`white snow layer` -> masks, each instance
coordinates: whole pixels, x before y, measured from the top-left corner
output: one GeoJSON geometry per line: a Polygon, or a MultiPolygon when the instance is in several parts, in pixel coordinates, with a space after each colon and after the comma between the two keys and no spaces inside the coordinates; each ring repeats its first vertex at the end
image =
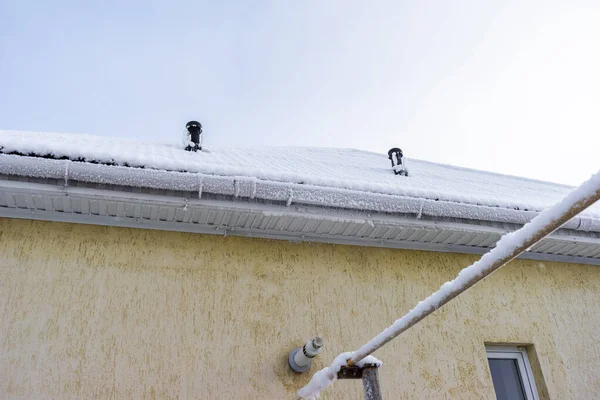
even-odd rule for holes
{"type": "Polygon", "coordinates": [[[360,362],[363,357],[367,356],[402,331],[412,322],[421,317],[428,311],[437,309],[443,301],[451,294],[462,289],[475,277],[480,277],[486,274],[494,263],[509,255],[535,236],[541,229],[567,212],[567,210],[577,203],[590,196],[600,194],[600,170],[595,175],[552,207],[543,211],[530,222],[517,231],[506,234],[500,239],[492,250],[482,256],[480,260],[461,270],[454,280],[444,283],[440,289],[419,303],[410,311],[353,353],[344,353],[337,357],[331,365],[315,373],[309,384],[298,391],[298,396],[305,400],[310,400],[318,398],[321,391],[325,389],[335,381],[335,377],[342,365],[346,365],[348,358],[352,358],[353,362],[360,362]]]}
{"type": "MultiPolygon", "coordinates": [[[[70,134],[0,131],[0,173],[27,174],[43,174],[38,163],[35,170],[15,167],[11,164],[21,162],[4,154],[17,153],[107,164],[111,166],[74,162],[69,172],[77,171],[90,182],[144,186],[177,190],[197,190],[200,185],[209,193],[213,182],[221,189],[231,185],[231,195],[240,193],[229,178],[235,178],[237,182],[249,187],[253,197],[293,202],[387,212],[405,212],[426,215],[521,223],[527,222],[539,211],[555,203],[572,189],[568,186],[409,159],[410,177],[394,175],[387,155],[349,149],[286,147],[209,148],[197,153],[184,151],[180,144],[166,144],[79,134],[70,134]],[[256,181],[268,185],[268,189],[256,187],[256,181]],[[208,177],[208,182],[199,182],[198,176],[208,177]],[[293,185],[293,197],[289,190],[293,185]]],[[[589,210],[584,216],[600,221],[600,206],[589,210]]]]}
{"type": "MultiPolygon", "coordinates": [[[[334,360],[332,364],[316,372],[311,379],[309,383],[297,392],[298,397],[304,400],[315,400],[320,397],[320,393],[334,382],[337,378],[337,373],[340,371],[341,367],[347,365],[347,360],[352,359],[353,352],[345,352],[338,355],[334,360]]],[[[368,356],[355,365],[362,367],[367,364],[372,364],[378,367],[382,366],[384,364],[374,356],[368,356]]]]}

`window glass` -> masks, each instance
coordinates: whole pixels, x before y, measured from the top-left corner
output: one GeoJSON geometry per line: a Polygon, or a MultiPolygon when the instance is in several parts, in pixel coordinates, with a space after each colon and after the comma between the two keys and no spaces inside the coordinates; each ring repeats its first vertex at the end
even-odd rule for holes
{"type": "Polygon", "coordinates": [[[498,400],[524,400],[526,399],[521,377],[516,359],[498,359],[490,358],[488,359],[495,391],[498,400]]]}

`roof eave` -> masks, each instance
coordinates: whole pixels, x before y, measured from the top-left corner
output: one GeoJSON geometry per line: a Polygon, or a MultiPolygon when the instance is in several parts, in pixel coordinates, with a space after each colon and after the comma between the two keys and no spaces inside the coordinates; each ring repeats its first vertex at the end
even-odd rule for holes
{"type": "MultiPolygon", "coordinates": [[[[484,253],[492,247],[502,234],[510,230],[501,224],[480,225],[453,222],[440,219],[418,219],[414,217],[382,214],[353,210],[327,209],[323,207],[299,204],[272,204],[254,203],[241,200],[180,197],[171,195],[127,192],[98,188],[64,186],[15,180],[0,180],[0,217],[18,218],[125,227],[266,238],[294,241],[320,242],[379,247],[474,254],[484,253]]],[[[572,235],[573,231],[564,230],[549,237],[521,258],[600,265],[600,237],[572,235]]]]}
{"type": "MultiPolygon", "coordinates": [[[[460,218],[484,223],[491,222],[498,223],[525,224],[537,215],[536,211],[522,210],[420,198],[308,185],[297,183],[272,181],[242,176],[227,176],[136,168],[22,156],[0,154],[0,174],[63,180],[65,187],[72,181],[127,187],[148,188],[186,192],[197,192],[200,199],[204,193],[209,193],[237,198],[258,199],[275,202],[283,202],[288,205],[301,204],[378,213],[403,214],[414,214],[419,218],[426,216],[437,218],[460,218]]],[[[600,232],[600,219],[577,216],[562,227],[567,229],[596,232],[600,232]]]]}

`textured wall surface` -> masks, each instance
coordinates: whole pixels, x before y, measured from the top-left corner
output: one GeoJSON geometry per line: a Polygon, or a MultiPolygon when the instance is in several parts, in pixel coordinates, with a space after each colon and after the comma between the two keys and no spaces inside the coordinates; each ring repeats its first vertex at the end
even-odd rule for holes
{"type": "MultiPolygon", "coordinates": [[[[317,244],[294,244],[289,242],[29,221],[0,219],[0,398],[42,399],[53,398],[159,399],[184,398],[239,399],[294,399],[294,391],[306,383],[311,374],[293,375],[285,363],[288,351],[316,333],[325,337],[326,348],[315,364],[319,368],[340,352],[355,349],[477,258],[463,255],[317,244]]],[[[529,347],[542,399],[600,399],[600,267],[529,261],[517,261],[499,271],[375,354],[385,362],[380,371],[384,399],[495,399],[483,344],[488,342],[534,344],[529,347]]],[[[360,381],[339,381],[325,394],[324,399],[362,399],[360,381]]]]}

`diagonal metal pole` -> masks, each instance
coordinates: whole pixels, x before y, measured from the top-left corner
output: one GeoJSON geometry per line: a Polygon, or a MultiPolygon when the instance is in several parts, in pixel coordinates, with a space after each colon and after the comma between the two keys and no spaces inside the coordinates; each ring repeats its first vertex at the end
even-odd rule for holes
{"type": "Polygon", "coordinates": [[[513,233],[527,233],[525,239],[518,245],[513,246],[506,254],[502,254],[505,249],[496,247],[482,257],[478,263],[483,267],[480,272],[467,281],[455,286],[441,294],[436,302],[430,302],[425,309],[418,312],[410,312],[356,351],[348,361],[348,365],[354,365],[390,341],[416,324],[447,303],[531,247],[600,199],[600,170],[590,179],[553,207],[543,211],[539,216],[548,215],[553,217],[547,222],[543,221],[539,226],[533,225],[535,220],[513,233]]]}
{"type": "Polygon", "coordinates": [[[498,269],[524,252],[600,199],[600,170],[597,173],[555,205],[543,211],[530,222],[515,232],[503,236],[494,248],[487,253],[478,261],[462,270],[454,280],[445,284],[436,292],[421,302],[414,308],[364,345],[351,355],[342,366],[338,359],[348,353],[341,353],[332,364],[315,373],[309,383],[298,391],[299,397],[303,398],[314,397],[327,388],[335,379],[329,378],[325,383],[322,379],[324,375],[329,377],[346,368],[356,367],[356,364],[375,351],[428,316],[435,311],[498,269]]]}

